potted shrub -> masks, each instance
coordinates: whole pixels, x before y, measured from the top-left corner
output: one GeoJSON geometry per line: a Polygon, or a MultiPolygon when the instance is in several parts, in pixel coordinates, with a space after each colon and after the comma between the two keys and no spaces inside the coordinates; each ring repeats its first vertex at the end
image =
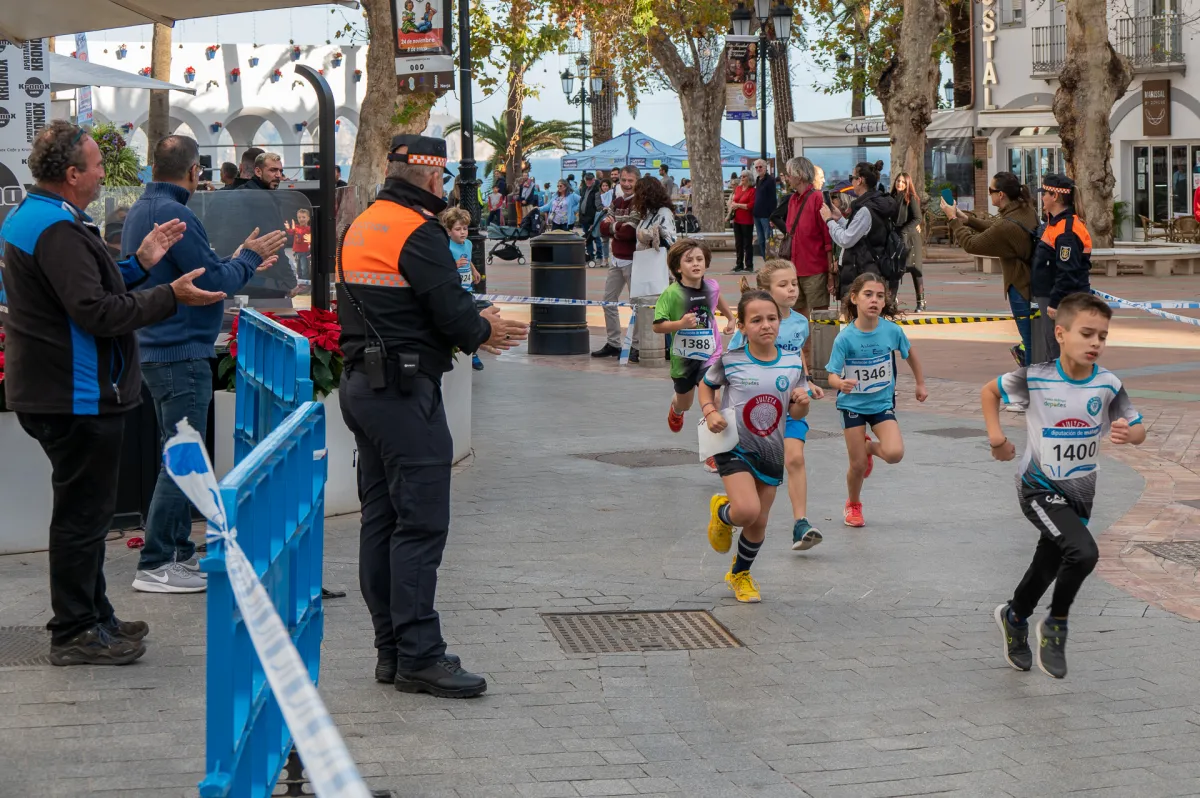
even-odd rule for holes
{"type": "Polygon", "coordinates": [[[193,67],[190,66],[185,69],[183,74],[185,82],[191,84],[195,79],[196,72],[193,67]]]}
{"type": "Polygon", "coordinates": [[[219,120],[210,124],[210,129],[212,133],[217,134],[221,130],[223,126],[219,120]]]}
{"type": "Polygon", "coordinates": [[[215,57],[219,48],[219,45],[209,45],[205,50],[206,60],[213,60],[215,57]]]}
{"type": "Polygon", "coordinates": [[[332,67],[336,68],[341,66],[343,58],[343,53],[339,51],[335,51],[331,57],[331,63],[332,67]]]}
{"type": "Polygon", "coordinates": [[[237,83],[240,76],[241,72],[240,68],[236,67],[230,71],[230,83],[237,83]]]}
{"type": "Polygon", "coordinates": [[[301,48],[297,45],[293,45],[291,52],[291,60],[296,61],[300,60],[301,54],[301,48]]]}
{"type": "Polygon", "coordinates": [[[275,69],[272,73],[270,77],[271,83],[276,83],[282,78],[282,73],[280,69],[275,69]]]}
{"type": "Polygon", "coordinates": [[[125,44],[121,44],[119,48],[117,48],[115,52],[118,60],[123,60],[127,55],[127,48],[125,44]]]}
{"type": "Polygon", "coordinates": [[[259,64],[260,59],[256,56],[251,56],[249,59],[249,66],[253,68],[259,64]]]}
{"type": "Polygon", "coordinates": [[[138,71],[138,74],[143,75],[141,76],[149,77],[151,73],[151,68],[148,66],[144,67],[138,71]]]}
{"type": "Polygon", "coordinates": [[[360,82],[362,78],[362,69],[355,69],[353,73],[353,77],[355,82],[360,82]]]}

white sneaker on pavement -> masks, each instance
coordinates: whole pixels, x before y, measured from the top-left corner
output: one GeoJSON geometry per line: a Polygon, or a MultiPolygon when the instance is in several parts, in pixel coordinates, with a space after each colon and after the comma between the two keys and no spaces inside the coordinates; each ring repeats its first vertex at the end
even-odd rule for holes
{"type": "Polygon", "coordinates": [[[1026,411],[1026,407],[1021,405],[1015,404],[1008,404],[1005,409],[1009,412],[1020,414],[1024,414],[1026,411]]]}
{"type": "Polygon", "coordinates": [[[207,579],[201,574],[190,570],[180,563],[171,562],[157,568],[149,570],[137,570],[132,586],[137,591],[151,593],[194,593],[207,591],[207,579]]]}

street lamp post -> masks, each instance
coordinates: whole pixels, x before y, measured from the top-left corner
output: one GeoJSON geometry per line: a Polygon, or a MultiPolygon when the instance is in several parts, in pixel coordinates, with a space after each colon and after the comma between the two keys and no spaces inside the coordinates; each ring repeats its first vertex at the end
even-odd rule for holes
{"type": "Polygon", "coordinates": [[[571,72],[569,67],[560,76],[562,87],[568,103],[580,105],[581,119],[581,152],[587,148],[586,125],[586,111],[587,105],[595,100],[604,90],[603,76],[597,73],[591,75],[589,85],[589,66],[587,58],[581,55],[576,61],[576,65],[579,71],[580,84],[580,91],[575,95],[574,90],[574,81],[576,76],[571,72]]]}
{"type": "MultiPolygon", "coordinates": [[[[758,56],[761,74],[758,90],[760,94],[761,158],[765,160],[767,156],[767,131],[768,127],[767,108],[767,62],[771,55],[772,42],[767,33],[768,22],[773,26],[774,40],[779,46],[786,47],[789,39],[793,13],[790,7],[781,1],[772,9],[770,5],[771,0],[754,0],[754,15],[759,21],[758,38],[758,56]]],[[[737,7],[731,14],[731,21],[735,34],[744,36],[750,33],[751,12],[740,2],[737,7]]]]}
{"type": "Polygon", "coordinates": [[[460,203],[469,214],[468,238],[472,246],[472,262],[482,278],[476,289],[480,293],[486,293],[485,248],[485,238],[480,234],[481,208],[479,198],[479,184],[474,148],[474,133],[472,87],[472,65],[470,35],[469,2],[459,2],[458,8],[459,42],[460,152],[458,176],[460,203]]]}

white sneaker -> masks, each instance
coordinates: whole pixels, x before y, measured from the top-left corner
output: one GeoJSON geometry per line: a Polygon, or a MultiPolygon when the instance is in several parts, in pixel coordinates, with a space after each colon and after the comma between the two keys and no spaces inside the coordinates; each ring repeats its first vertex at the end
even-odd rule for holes
{"type": "Polygon", "coordinates": [[[1008,404],[1005,409],[1009,412],[1020,414],[1024,414],[1026,411],[1026,407],[1021,405],[1013,404],[1008,404]]]}
{"type": "Polygon", "coordinates": [[[200,574],[190,570],[180,563],[171,562],[157,568],[149,570],[137,570],[132,586],[137,591],[150,593],[195,593],[207,591],[207,580],[200,574]]]}

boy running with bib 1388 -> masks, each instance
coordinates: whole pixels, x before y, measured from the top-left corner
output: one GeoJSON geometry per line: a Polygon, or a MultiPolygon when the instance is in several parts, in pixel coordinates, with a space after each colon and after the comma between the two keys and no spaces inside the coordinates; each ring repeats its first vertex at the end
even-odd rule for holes
{"type": "Polygon", "coordinates": [[[1002,634],[1004,658],[1015,670],[1030,671],[1035,658],[1028,644],[1028,619],[1052,581],[1055,585],[1048,616],[1036,624],[1038,668],[1051,677],[1064,678],[1067,672],[1065,649],[1069,608],[1082,584],[1098,562],[1098,548],[1087,526],[1095,496],[1099,442],[1107,430],[1113,443],[1141,445],[1147,433],[1119,378],[1095,363],[1105,347],[1112,311],[1105,302],[1087,293],[1075,293],[1058,303],[1054,333],[1062,353],[1057,360],[1018,369],[983,386],[982,407],[993,458],[1003,461],[1013,460],[1017,450],[1001,429],[998,403],[1026,405],[1027,444],[1019,463],[1017,485],[1021,510],[1040,532],[1033,560],[1009,602],[998,606],[993,614],[1002,634]]]}
{"type": "MultiPolygon", "coordinates": [[[[797,273],[791,261],[772,258],[756,274],[757,287],[769,292],[779,306],[780,317],[777,345],[784,351],[800,355],[803,367],[807,369],[802,350],[809,336],[810,327],[807,317],[792,309],[799,292],[797,273]]],[[[805,448],[809,425],[806,419],[792,419],[789,415],[785,428],[784,450],[789,496],[794,514],[792,550],[803,551],[818,545],[823,539],[819,530],[811,525],[807,517],[807,482],[805,448]]],[[[819,386],[809,383],[809,396],[821,400],[825,394],[819,386]]],[[[738,331],[730,342],[730,350],[744,345],[744,336],[738,331]]],[[[742,292],[749,290],[748,282],[743,277],[742,292]]]]}
{"type": "Polygon", "coordinates": [[[778,346],[779,310],[774,298],[765,291],[755,290],[743,294],[739,302],[737,323],[747,345],[724,353],[707,371],[699,388],[701,406],[709,431],[720,432],[728,426],[722,411],[732,408],[739,440],[733,449],[714,456],[727,495],[714,495],[710,502],[709,545],[722,554],[731,548],[733,526],[741,527],[737,551],[726,580],[739,602],[757,602],[761,599],[757,584],[750,575],[750,568],[764,540],[770,508],[784,473],[784,444],[785,416],[800,420],[807,414],[810,402],[800,354],[787,352],[778,346]],[[721,410],[716,409],[719,389],[721,410]]]}
{"type": "Polygon", "coordinates": [[[685,413],[692,405],[695,390],[708,366],[718,358],[722,351],[722,341],[716,318],[717,311],[726,318],[725,335],[735,331],[731,310],[721,295],[718,281],[704,276],[711,263],[711,252],[705,243],[692,239],[681,239],[668,250],[667,265],[675,280],[659,297],[656,303],[653,330],[657,333],[670,335],[670,374],[675,389],[668,413],[668,424],[671,432],[681,432],[685,413]]]}
{"type": "Polygon", "coordinates": [[[928,397],[920,364],[902,328],[891,320],[898,314],[894,297],[888,295],[882,279],[877,275],[868,273],[857,277],[845,295],[843,311],[847,323],[836,337],[827,367],[831,387],[839,392],[836,404],[840,411],[849,460],[847,477],[848,497],[844,511],[844,524],[854,527],[865,527],[861,499],[862,482],[871,472],[875,455],[889,464],[900,463],[904,453],[904,444],[895,414],[895,352],[907,360],[916,382],[915,396],[920,403],[928,397]],[[869,424],[880,440],[874,442],[865,431],[869,424]]]}

